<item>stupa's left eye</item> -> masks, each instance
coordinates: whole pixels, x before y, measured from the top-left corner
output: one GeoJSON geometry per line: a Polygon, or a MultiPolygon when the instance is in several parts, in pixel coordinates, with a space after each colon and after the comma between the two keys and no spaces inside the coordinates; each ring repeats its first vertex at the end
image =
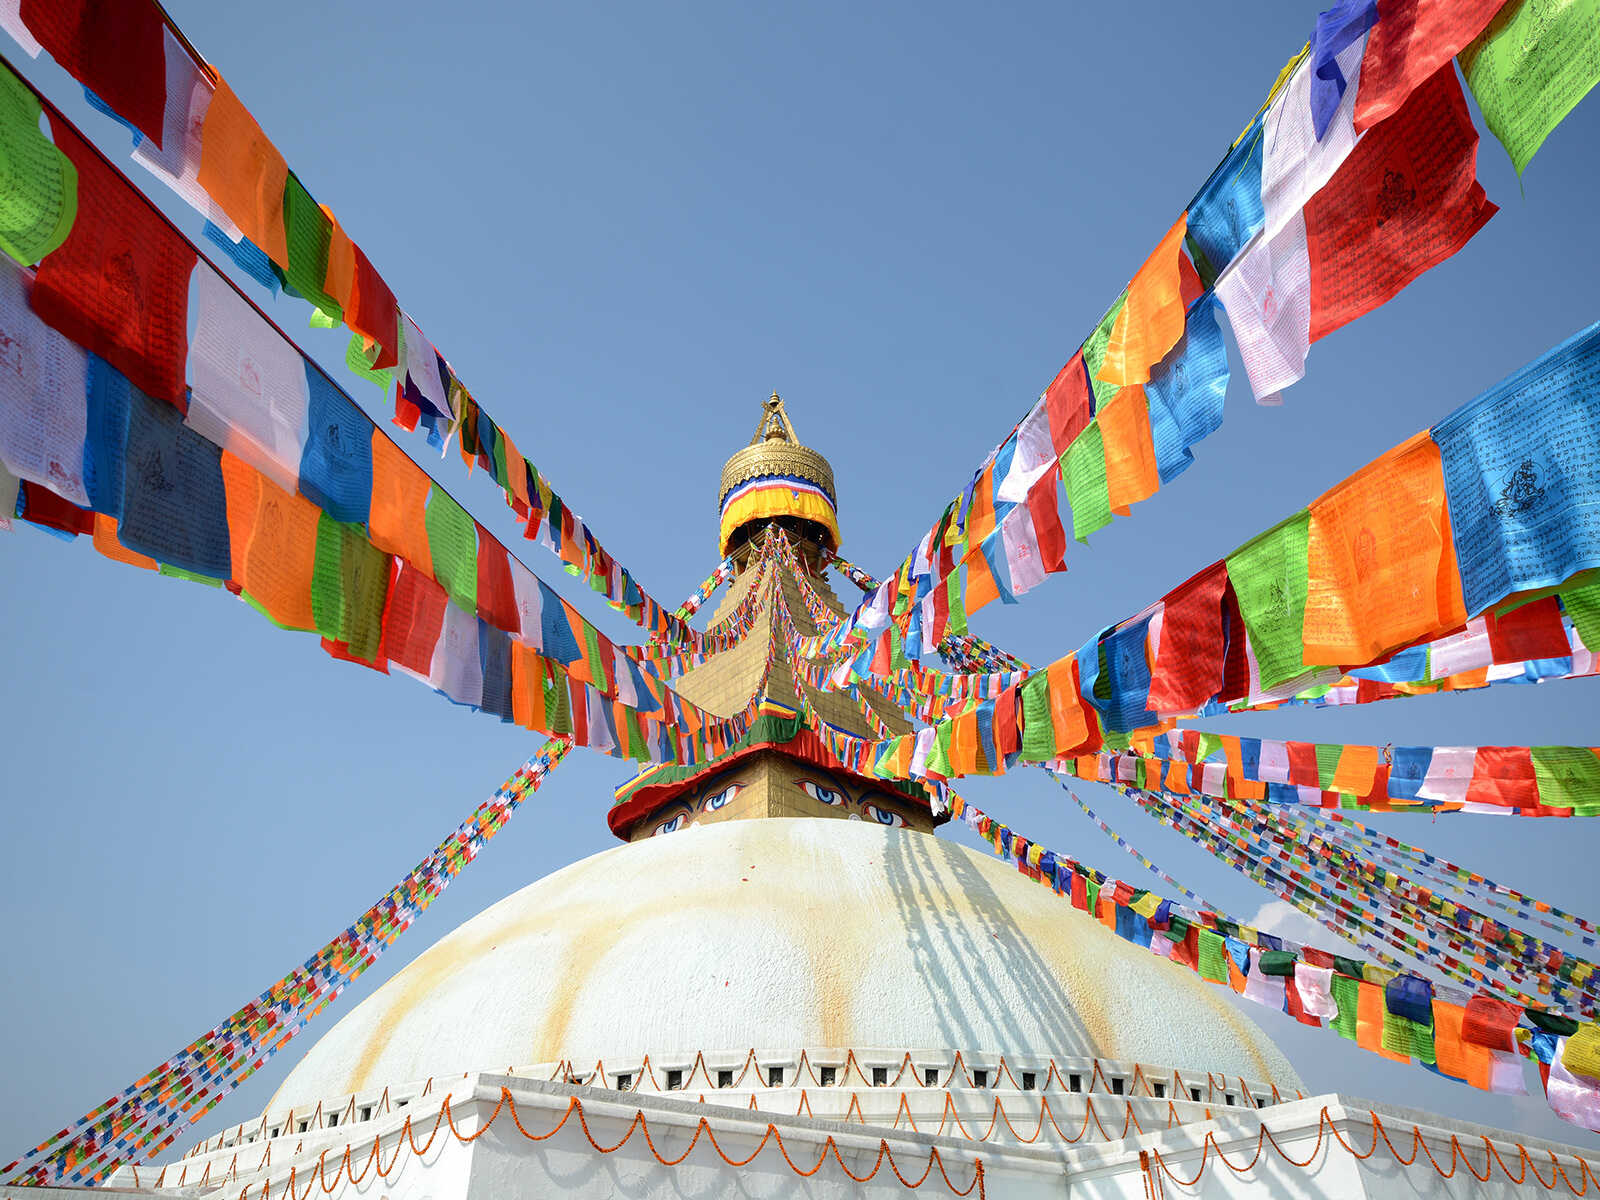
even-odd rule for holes
{"type": "Polygon", "coordinates": [[[668,834],[677,831],[683,827],[687,815],[681,812],[670,819],[660,824],[654,831],[654,835],[668,834]]]}
{"type": "Polygon", "coordinates": [[[863,809],[866,815],[867,819],[890,827],[904,827],[908,825],[904,817],[892,811],[869,802],[863,804],[863,809]]]}
{"type": "Polygon", "coordinates": [[[814,799],[832,806],[839,806],[845,804],[845,796],[841,791],[818,784],[810,780],[803,779],[798,782],[801,789],[814,799]]]}
{"type": "Polygon", "coordinates": [[[705,798],[702,806],[704,811],[716,811],[723,807],[737,795],[744,787],[740,784],[732,784],[705,798]]]}

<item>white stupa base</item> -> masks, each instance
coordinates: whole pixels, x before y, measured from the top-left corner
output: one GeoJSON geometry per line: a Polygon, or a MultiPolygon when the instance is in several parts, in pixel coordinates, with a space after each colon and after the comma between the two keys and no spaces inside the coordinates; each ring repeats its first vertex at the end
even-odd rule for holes
{"type": "MultiPolygon", "coordinates": [[[[749,1109],[719,1094],[715,1103],[652,1092],[625,1091],[473,1072],[419,1103],[354,1124],[192,1154],[158,1172],[125,1168],[109,1183],[129,1196],[280,1198],[305,1195],[393,1200],[536,1200],[554,1195],[672,1200],[715,1198],[894,1196],[1072,1197],[1076,1200],[1160,1200],[1164,1197],[1363,1198],[1548,1196],[1555,1163],[1580,1187],[1579,1150],[1428,1114],[1329,1094],[1255,1109],[1176,1104],[1182,1124],[1119,1138],[1069,1140],[1048,1129],[1032,1143],[916,1133],[866,1109],[864,1119],[840,1120],[749,1109]],[[1375,1144],[1374,1114],[1389,1135],[1375,1144]],[[1418,1135],[1439,1166],[1418,1149],[1418,1135]]],[[[1056,1113],[1070,1135],[1083,1111],[1080,1099],[1056,1113]]],[[[31,1188],[16,1200],[84,1193],[31,1188]]]]}

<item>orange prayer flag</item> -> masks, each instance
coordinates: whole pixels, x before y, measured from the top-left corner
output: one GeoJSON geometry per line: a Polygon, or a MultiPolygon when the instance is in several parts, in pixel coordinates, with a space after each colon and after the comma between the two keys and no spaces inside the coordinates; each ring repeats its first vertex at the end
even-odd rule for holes
{"type": "Polygon", "coordinates": [[[336,216],[326,205],[319,205],[323,212],[330,219],[331,227],[327,265],[323,286],[328,295],[338,302],[342,310],[350,311],[356,307],[356,254],[355,245],[344,231],[336,216]]]}
{"type": "Polygon", "coordinates": [[[1308,537],[1308,585],[1303,627],[1305,661],[1353,665],[1367,664],[1390,650],[1460,625],[1465,619],[1465,607],[1453,551],[1439,449],[1425,430],[1371,463],[1311,504],[1308,537]]]}
{"type": "Polygon", "coordinates": [[[527,487],[528,475],[524,459],[507,431],[502,428],[498,433],[505,443],[505,458],[509,480],[510,497],[508,501],[515,507],[520,503],[519,513],[525,511],[530,507],[530,498],[527,487]]]}
{"type": "Polygon", "coordinates": [[[1070,654],[1048,666],[1047,672],[1053,735],[1057,756],[1069,755],[1098,743],[1097,731],[1082,700],[1075,654],[1070,654]]]}
{"type": "Polygon", "coordinates": [[[434,575],[425,522],[425,506],[432,480],[394,443],[375,427],[371,436],[373,478],[369,520],[370,540],[381,550],[395,555],[429,577],[434,575]]]}
{"type": "Polygon", "coordinates": [[[1476,1088],[1490,1090],[1492,1063],[1492,1050],[1466,1041],[1461,1037],[1466,1008],[1435,999],[1432,1003],[1434,1024],[1433,1031],[1436,1066],[1441,1073],[1461,1080],[1476,1088]]]}
{"type": "Polygon", "coordinates": [[[1113,512],[1129,516],[1129,506],[1152,495],[1160,486],[1149,417],[1148,402],[1141,386],[1123,387],[1095,416],[1101,431],[1106,472],[1108,499],[1113,512]]]}
{"type": "Polygon", "coordinates": [[[1375,746],[1346,745],[1341,752],[1329,790],[1365,798],[1371,793],[1379,764],[1379,748],[1375,746]]]}
{"type": "Polygon", "coordinates": [[[150,570],[157,570],[159,565],[155,560],[131,550],[121,544],[116,534],[117,520],[103,513],[94,513],[93,547],[105,557],[125,564],[150,570]]]}
{"type": "Polygon", "coordinates": [[[289,172],[285,160],[220,75],[202,127],[202,153],[197,182],[234,224],[278,266],[288,268],[288,250],[282,202],[289,172]]]}
{"type": "Polygon", "coordinates": [[[1130,281],[1126,301],[1113,326],[1098,376],[1099,380],[1123,386],[1148,382],[1151,367],[1160,362],[1184,334],[1186,317],[1183,243],[1187,225],[1187,213],[1181,215],[1130,281]]]}
{"type": "Polygon", "coordinates": [[[316,629],[311,594],[321,510],[305,498],[286,492],[253,467],[224,450],[221,463],[226,491],[232,560],[232,579],[272,620],[289,629],[306,630],[316,629]]]}
{"type": "Polygon", "coordinates": [[[1190,794],[1187,765],[1179,760],[1173,760],[1168,762],[1165,773],[1164,787],[1168,790],[1180,794],[1190,794]]]}
{"type": "Polygon", "coordinates": [[[974,488],[965,526],[968,545],[975,548],[993,533],[996,527],[994,504],[994,465],[992,461],[980,474],[974,488]]]}
{"type": "Polygon", "coordinates": [[[513,640],[511,644],[512,690],[513,719],[519,725],[530,730],[542,729],[545,724],[542,662],[534,648],[523,642],[513,640]]]}
{"type": "Polygon", "coordinates": [[[1408,1055],[1384,1049],[1382,1042],[1382,1033],[1385,1017],[1385,1000],[1383,988],[1363,980],[1358,983],[1357,1042],[1363,1048],[1380,1054],[1384,1057],[1403,1063],[1409,1063],[1410,1059],[1408,1055]]]}
{"type": "Polygon", "coordinates": [[[976,773],[979,759],[977,715],[975,710],[953,716],[949,753],[952,768],[957,775],[970,775],[976,773]]]}
{"type": "Polygon", "coordinates": [[[975,544],[966,557],[967,574],[965,598],[966,610],[969,616],[976,613],[999,596],[998,587],[985,554],[979,545],[975,544]]]}

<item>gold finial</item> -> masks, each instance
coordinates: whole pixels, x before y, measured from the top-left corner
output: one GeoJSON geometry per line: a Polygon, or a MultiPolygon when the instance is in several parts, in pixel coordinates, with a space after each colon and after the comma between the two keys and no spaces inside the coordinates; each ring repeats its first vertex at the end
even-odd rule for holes
{"type": "Polygon", "coordinates": [[[769,398],[763,402],[762,414],[755,434],[748,445],[755,446],[764,442],[780,441],[793,445],[800,445],[799,440],[787,415],[784,403],[778,393],[774,390],[769,398]]]}

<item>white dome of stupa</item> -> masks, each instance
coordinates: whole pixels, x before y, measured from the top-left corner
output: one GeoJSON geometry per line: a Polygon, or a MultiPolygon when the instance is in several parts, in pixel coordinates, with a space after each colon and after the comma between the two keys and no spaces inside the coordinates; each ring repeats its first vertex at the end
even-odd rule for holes
{"type": "Polygon", "coordinates": [[[931,834],[844,820],[768,819],[706,825],[605,850],[526,886],[451,932],[333,1026],[293,1070],[268,1108],[273,1110],[428,1077],[568,1059],[584,1066],[653,1054],[772,1047],[930,1047],[1042,1057],[1098,1057],[1265,1080],[1292,1091],[1301,1083],[1281,1051],[1214,986],[1118,937],[1015,869],[931,834]]]}

